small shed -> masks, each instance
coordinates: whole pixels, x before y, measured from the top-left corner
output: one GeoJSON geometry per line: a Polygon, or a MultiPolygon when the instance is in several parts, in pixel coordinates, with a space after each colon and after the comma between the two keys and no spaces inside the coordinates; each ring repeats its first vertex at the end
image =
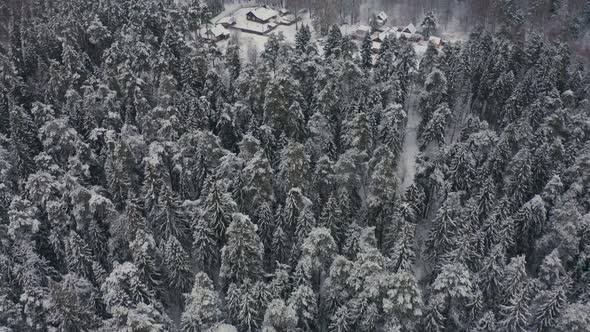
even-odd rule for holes
{"type": "Polygon", "coordinates": [[[429,39],[429,43],[435,44],[434,45],[434,46],[439,47],[443,46],[443,43],[441,38],[433,36],[430,36],[429,39]]]}
{"type": "Polygon", "coordinates": [[[362,40],[366,37],[366,35],[370,33],[371,29],[369,26],[363,25],[361,25],[356,28],[356,30],[352,33],[352,37],[353,39],[362,40]]]}
{"type": "Polygon", "coordinates": [[[226,16],[222,18],[217,22],[217,23],[222,25],[227,28],[228,27],[236,24],[236,18],[233,16],[226,16]]]}
{"type": "Polygon", "coordinates": [[[226,39],[230,37],[230,33],[223,25],[219,24],[213,25],[214,24],[209,24],[200,30],[200,36],[204,39],[213,42],[217,42],[226,39]]]}

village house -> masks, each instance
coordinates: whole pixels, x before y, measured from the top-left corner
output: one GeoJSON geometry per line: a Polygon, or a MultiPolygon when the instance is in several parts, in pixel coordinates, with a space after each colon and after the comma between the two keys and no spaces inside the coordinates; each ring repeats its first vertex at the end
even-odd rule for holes
{"type": "Polygon", "coordinates": [[[382,11],[377,15],[377,20],[376,22],[378,26],[382,26],[386,24],[388,19],[388,17],[386,13],[382,11]]]}
{"type": "Polygon", "coordinates": [[[371,41],[376,42],[382,42],[382,40],[378,37],[380,36],[380,32],[378,31],[374,31],[376,32],[373,32],[370,36],[371,41]]]}
{"type": "Polygon", "coordinates": [[[409,25],[404,28],[400,31],[400,35],[402,35],[409,40],[409,38],[410,40],[415,33],[416,35],[417,29],[414,25],[415,24],[410,23],[409,25]]]}
{"type": "Polygon", "coordinates": [[[201,38],[207,41],[214,42],[218,42],[222,40],[226,39],[230,37],[230,33],[223,25],[219,24],[208,24],[207,26],[202,28],[199,32],[201,38]]]}
{"type": "Polygon", "coordinates": [[[259,7],[254,9],[250,11],[246,14],[248,20],[251,21],[264,24],[269,23],[272,19],[276,18],[278,14],[275,10],[271,9],[266,6],[262,6],[264,7],[259,7]]]}

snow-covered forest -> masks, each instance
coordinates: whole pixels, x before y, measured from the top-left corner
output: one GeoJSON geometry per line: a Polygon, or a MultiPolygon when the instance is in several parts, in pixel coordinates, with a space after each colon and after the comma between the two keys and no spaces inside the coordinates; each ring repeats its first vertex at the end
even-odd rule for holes
{"type": "MultiPolygon", "coordinates": [[[[470,33],[467,41],[433,45],[419,57],[409,40],[389,35],[374,55],[368,34],[360,47],[331,23],[320,46],[307,26],[299,27],[294,45],[271,33],[259,59],[253,63],[240,56],[240,42],[230,37],[225,51],[195,38],[195,31],[224,9],[221,1],[115,0],[12,0],[0,3],[0,331],[100,331],[157,332],[253,331],[520,332],[590,331],[590,72],[576,42],[590,30],[590,1],[529,1],[574,6],[567,14],[576,29],[559,35],[530,15],[521,15],[524,1],[494,1],[498,15],[470,33]]],[[[333,1],[303,1],[295,6],[310,6],[315,27],[333,1]]],[[[415,1],[432,5],[421,29],[433,29],[444,12],[434,1],[415,1]]],[[[340,1],[350,10],[356,1],[340,1]]]]}

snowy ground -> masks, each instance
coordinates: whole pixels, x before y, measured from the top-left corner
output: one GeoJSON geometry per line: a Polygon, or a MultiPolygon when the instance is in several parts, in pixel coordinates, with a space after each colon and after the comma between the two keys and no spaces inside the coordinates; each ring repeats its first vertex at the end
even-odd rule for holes
{"type": "Polygon", "coordinates": [[[406,107],[408,120],[407,123],[404,143],[402,153],[400,157],[400,162],[398,166],[398,176],[401,182],[401,186],[400,189],[402,193],[413,183],[416,170],[416,158],[419,151],[417,139],[417,131],[420,121],[420,117],[418,108],[419,96],[414,87],[411,88],[406,107]]]}
{"type": "MultiPolygon", "coordinates": [[[[405,106],[408,118],[403,148],[398,166],[397,173],[401,183],[399,190],[401,195],[411,185],[413,184],[417,166],[416,161],[419,151],[418,139],[417,134],[417,129],[421,120],[419,112],[419,94],[414,84],[410,89],[407,101],[405,106]]],[[[416,229],[415,246],[418,249],[416,253],[416,259],[414,267],[414,274],[417,280],[421,281],[427,273],[427,264],[422,254],[424,249],[425,239],[431,226],[428,224],[419,224],[416,229]]]]}

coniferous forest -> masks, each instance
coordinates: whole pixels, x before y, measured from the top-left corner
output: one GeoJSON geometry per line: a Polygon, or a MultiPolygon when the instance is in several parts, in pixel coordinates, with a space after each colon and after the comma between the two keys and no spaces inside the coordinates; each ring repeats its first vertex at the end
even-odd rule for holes
{"type": "MultiPolygon", "coordinates": [[[[430,44],[424,55],[417,55],[410,41],[388,36],[375,56],[367,39],[358,46],[334,25],[319,44],[306,25],[299,28],[294,45],[273,33],[255,62],[242,59],[240,43],[233,37],[224,51],[195,37],[194,31],[211,18],[211,11],[201,0],[180,4],[165,0],[79,0],[57,1],[29,0],[16,7],[0,6],[6,38],[0,43],[0,331],[135,331],[250,331],[525,332],[590,331],[590,72],[567,44],[528,29],[516,35],[510,13],[496,30],[474,28],[467,40],[447,43],[442,49],[430,44]]],[[[590,2],[583,17],[580,27],[590,26],[590,2]]]]}

